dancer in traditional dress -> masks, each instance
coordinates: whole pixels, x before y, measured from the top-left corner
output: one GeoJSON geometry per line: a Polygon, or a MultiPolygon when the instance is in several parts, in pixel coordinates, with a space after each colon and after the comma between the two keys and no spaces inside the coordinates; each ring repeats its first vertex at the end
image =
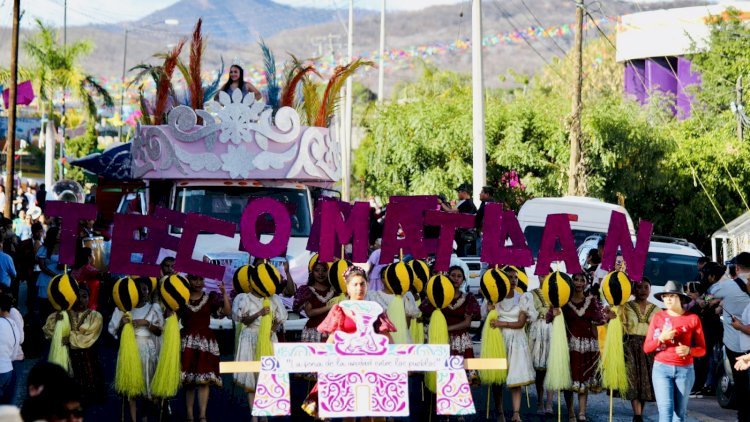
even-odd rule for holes
{"type": "Polygon", "coordinates": [[[533,363],[536,373],[535,383],[538,401],[537,402],[537,415],[553,416],[553,391],[544,391],[544,380],[546,375],[548,358],[551,339],[551,330],[552,324],[547,321],[545,317],[550,309],[550,305],[545,298],[540,287],[529,292],[533,301],[538,318],[531,320],[529,332],[529,340],[533,363]]]}
{"type": "MultiPolygon", "coordinates": [[[[330,335],[338,331],[342,331],[346,333],[355,333],[357,328],[355,320],[350,316],[346,314],[340,306],[336,303],[331,309],[324,321],[318,326],[318,330],[323,334],[330,335]]],[[[346,281],[348,300],[365,300],[367,293],[368,286],[366,273],[361,267],[352,266],[343,274],[346,281]]],[[[302,405],[303,410],[312,416],[317,417],[318,411],[318,399],[317,384],[316,384],[302,405]]],[[[391,332],[395,332],[396,328],[383,312],[373,324],[375,332],[386,335],[391,332]]]]}
{"type": "MultiPolygon", "coordinates": [[[[480,317],[481,313],[481,309],[476,299],[473,295],[462,292],[461,287],[466,279],[464,271],[460,266],[454,266],[449,269],[448,276],[451,280],[455,289],[454,297],[450,304],[442,310],[447,322],[450,341],[451,355],[462,356],[465,358],[474,358],[472,337],[469,333],[469,328],[472,320],[480,317]]],[[[422,301],[420,308],[424,322],[428,323],[431,314],[436,310],[429,301],[422,301]]],[[[472,372],[474,378],[474,382],[478,381],[472,372]]]]}
{"type": "MultiPolygon", "coordinates": [[[[240,361],[252,361],[256,359],[256,350],[258,342],[258,336],[261,324],[261,317],[273,312],[273,324],[271,328],[271,342],[278,342],[276,331],[287,319],[288,315],[285,307],[278,295],[273,295],[270,299],[271,307],[263,307],[264,298],[253,293],[240,293],[234,299],[232,307],[232,315],[234,320],[243,324],[243,328],[238,338],[235,360],[240,361]]],[[[257,381],[253,372],[234,373],[234,381],[244,388],[248,396],[248,405],[252,409],[257,381]]],[[[257,421],[257,417],[253,417],[252,421],[257,421]]]]}
{"type": "MultiPolygon", "coordinates": [[[[520,411],[522,395],[521,387],[534,383],[536,375],[534,369],[528,340],[525,328],[527,320],[537,318],[532,298],[527,294],[520,294],[515,289],[518,279],[516,271],[510,268],[505,271],[510,282],[510,288],[505,298],[496,304],[495,308],[498,314],[498,319],[489,321],[492,327],[501,329],[506,349],[506,354],[508,365],[508,372],[506,384],[511,392],[512,399],[513,413],[511,421],[516,422],[521,422],[520,411]]],[[[499,405],[502,415],[502,388],[494,388],[495,400],[499,405]]]]}
{"type": "Polygon", "coordinates": [[[643,422],[642,415],[646,402],[653,402],[655,399],[651,376],[654,360],[653,355],[644,353],[643,347],[649,324],[654,315],[659,309],[648,300],[650,293],[650,280],[645,277],[640,283],[636,283],[634,291],[635,299],[626,303],[621,309],[621,318],[624,330],[624,352],[627,369],[629,389],[625,394],[625,398],[631,401],[633,412],[633,422],[643,422]]]}
{"type": "MultiPolygon", "coordinates": [[[[601,389],[599,365],[600,354],[599,350],[597,326],[602,325],[615,316],[612,312],[604,309],[598,297],[585,293],[586,277],[583,273],[573,275],[574,290],[570,300],[562,309],[563,314],[568,332],[568,340],[570,359],[571,376],[573,383],[571,390],[564,393],[570,421],[576,421],[573,405],[573,392],[578,393],[579,408],[577,421],[586,421],[586,413],[587,397],[590,392],[598,393],[601,389]]],[[[551,322],[553,317],[559,314],[561,310],[554,307],[547,315],[547,320],[551,322]]]]}
{"type": "Polygon", "coordinates": [[[51,338],[54,332],[56,322],[62,319],[62,312],[68,312],[71,327],[69,336],[63,338],[63,344],[68,347],[72,374],[81,386],[84,400],[88,404],[105,402],[107,390],[105,386],[103,373],[98,356],[98,349],[96,345],[101,333],[103,325],[103,317],[99,312],[89,309],[89,292],[86,286],[80,286],[77,300],[71,309],[67,311],[55,312],[49,316],[43,329],[46,337],[51,338]]]}
{"type": "MultiPolygon", "coordinates": [[[[140,299],[137,305],[130,313],[130,317],[124,314],[119,308],[115,308],[107,330],[117,339],[124,325],[132,320],[146,388],[145,398],[151,401],[151,383],[156,367],[160,349],[160,338],[164,324],[163,312],[159,304],[149,302],[151,291],[151,284],[149,278],[137,278],[137,285],[140,292],[140,299]]],[[[133,422],[137,420],[138,405],[136,396],[129,399],[130,416],[133,422]]],[[[142,420],[146,422],[150,412],[148,408],[142,412],[142,420]]]]}
{"type": "Polygon", "coordinates": [[[203,291],[204,285],[204,278],[196,275],[187,275],[190,286],[190,297],[188,303],[177,312],[182,325],[182,342],[181,346],[182,382],[186,395],[186,421],[193,422],[195,394],[197,389],[199,405],[199,421],[205,421],[210,385],[222,387],[222,381],[219,373],[220,351],[215,335],[209,326],[211,315],[222,316],[231,315],[232,309],[229,298],[223,283],[219,284],[221,297],[215,292],[207,293],[203,291]]]}
{"type": "Polygon", "coordinates": [[[319,343],[325,341],[323,334],[318,331],[317,328],[321,322],[325,319],[333,305],[327,303],[334,297],[335,292],[330,283],[328,277],[328,264],[318,261],[313,266],[309,274],[307,285],[301,286],[297,289],[294,300],[293,310],[297,312],[303,310],[308,319],[301,333],[301,341],[306,342],[319,343]]]}

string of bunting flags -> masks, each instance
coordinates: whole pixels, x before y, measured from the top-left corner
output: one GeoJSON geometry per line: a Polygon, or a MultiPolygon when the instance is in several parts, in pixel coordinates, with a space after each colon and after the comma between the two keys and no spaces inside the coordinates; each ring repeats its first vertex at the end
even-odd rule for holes
{"type": "MultiPolygon", "coordinates": [[[[470,51],[471,45],[470,39],[464,38],[449,42],[437,42],[402,48],[393,48],[386,51],[384,61],[389,64],[384,70],[389,72],[413,65],[413,59],[423,59],[450,54],[460,54],[470,51]]],[[[486,36],[482,39],[482,45],[487,48],[505,45],[521,44],[527,41],[535,41],[548,38],[561,38],[573,34],[577,26],[576,24],[564,24],[544,27],[540,26],[532,26],[516,31],[508,31],[486,36]]],[[[245,78],[260,88],[266,86],[266,80],[262,72],[263,66],[259,63],[245,68],[245,78]]],[[[331,74],[339,63],[329,55],[318,59],[312,63],[324,77],[331,74]]],[[[618,17],[607,17],[600,18],[595,21],[586,21],[583,26],[586,29],[593,28],[595,23],[600,26],[618,22],[618,17]]],[[[119,92],[121,86],[120,78],[111,77],[103,80],[106,88],[112,92],[119,92]]],[[[377,50],[363,52],[356,57],[378,62],[381,53],[377,50]]],[[[203,76],[205,80],[212,80],[215,76],[215,71],[206,71],[203,76]]],[[[147,83],[146,90],[150,89],[147,83]]],[[[282,77],[281,73],[277,76],[282,77]]]]}

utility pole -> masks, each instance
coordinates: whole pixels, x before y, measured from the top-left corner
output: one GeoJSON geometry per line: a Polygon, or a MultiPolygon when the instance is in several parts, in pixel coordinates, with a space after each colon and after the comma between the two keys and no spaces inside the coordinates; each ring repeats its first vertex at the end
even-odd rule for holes
{"type": "MultiPolygon", "coordinates": [[[[61,133],[61,138],[60,147],[59,178],[60,180],[64,179],[64,165],[63,161],[66,139],[66,101],[67,87],[64,86],[63,90],[62,99],[61,133]]],[[[67,50],[67,0],[64,0],[64,29],[63,36],[64,50],[67,50]]]]}
{"type": "MultiPolygon", "coordinates": [[[[344,201],[349,201],[351,198],[351,177],[352,135],[352,109],[353,103],[352,82],[352,78],[348,77],[346,82],[345,113],[345,130],[344,136],[345,140],[344,144],[342,162],[346,164],[342,168],[342,196],[344,201]]],[[[353,0],[349,0],[348,38],[348,45],[347,62],[351,63],[353,56],[353,32],[354,28],[353,9],[353,0]]]]}
{"type": "MultiPolygon", "coordinates": [[[[737,107],[741,107],[743,103],[743,94],[742,77],[741,75],[737,77],[736,88],[736,101],[737,107]]],[[[738,113],[737,124],[737,136],[739,141],[742,142],[744,138],[744,131],[742,113],[738,113]]]]}
{"type": "Polygon", "coordinates": [[[13,0],[13,20],[11,50],[10,76],[9,99],[8,122],[8,130],[6,140],[6,166],[5,189],[6,196],[3,213],[6,218],[12,218],[11,207],[13,199],[15,143],[17,92],[19,36],[20,6],[20,0],[13,0]]]}
{"type": "Polygon", "coordinates": [[[484,116],[485,117],[483,89],[482,37],[482,31],[481,0],[472,0],[472,35],[471,39],[472,47],[472,63],[473,131],[473,200],[478,204],[480,191],[486,183],[486,154],[484,116]]]}
{"type": "Polygon", "coordinates": [[[575,73],[575,80],[572,107],[571,125],[569,137],[570,141],[570,159],[568,179],[568,194],[582,196],[586,194],[583,182],[584,172],[582,168],[582,149],[581,140],[582,136],[581,125],[582,93],[583,77],[582,50],[583,40],[582,33],[583,29],[584,7],[583,0],[576,0],[576,19],[577,29],[575,33],[574,59],[575,73]]]}
{"type": "Polygon", "coordinates": [[[380,37],[380,47],[378,75],[378,102],[382,103],[384,96],[384,66],[385,44],[385,20],[386,4],[386,0],[382,0],[381,7],[380,37]]]}
{"type": "Polygon", "coordinates": [[[127,25],[125,29],[124,40],[123,61],[121,81],[121,90],[120,113],[121,126],[118,129],[118,141],[122,142],[123,129],[124,123],[124,101],[126,93],[125,87],[126,67],[128,36],[129,28],[128,30],[127,25]]]}

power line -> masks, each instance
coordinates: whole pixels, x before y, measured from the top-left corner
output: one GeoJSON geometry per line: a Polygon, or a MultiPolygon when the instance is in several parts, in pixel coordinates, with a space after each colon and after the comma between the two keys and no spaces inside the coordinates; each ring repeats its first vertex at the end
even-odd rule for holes
{"type": "Polygon", "coordinates": [[[511,26],[517,33],[521,33],[521,38],[534,52],[538,56],[546,63],[549,69],[559,77],[561,81],[566,81],[563,77],[551,64],[529,41],[524,34],[523,35],[513,21],[509,17],[509,13],[501,7],[499,2],[503,0],[498,0],[493,3],[503,17],[511,26]]]}
{"type": "MultiPolygon", "coordinates": [[[[537,17],[533,12],[527,5],[524,0],[519,0],[525,9],[530,13],[533,18],[541,28],[546,28],[546,27],[537,17]]],[[[567,54],[565,50],[559,45],[553,37],[550,37],[554,44],[560,51],[563,55],[567,54]]]]}

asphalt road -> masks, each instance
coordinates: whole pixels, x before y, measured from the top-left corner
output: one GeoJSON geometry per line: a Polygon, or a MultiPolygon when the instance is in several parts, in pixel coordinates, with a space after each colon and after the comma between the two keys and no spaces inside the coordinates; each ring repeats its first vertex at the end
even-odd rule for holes
{"type": "MultiPolygon", "coordinates": [[[[224,389],[212,388],[208,412],[208,421],[250,421],[249,411],[244,393],[232,386],[231,376],[224,376],[224,389]]],[[[715,397],[691,399],[689,403],[689,421],[723,422],[736,420],[736,412],[718,407],[715,397]]],[[[110,389],[107,402],[101,406],[86,409],[85,421],[122,421],[123,401],[110,389]]],[[[429,396],[425,395],[423,400],[419,379],[413,379],[410,386],[410,421],[442,421],[446,418],[429,417],[429,396]]],[[[283,418],[272,418],[271,421],[313,421],[298,408],[311,386],[307,381],[300,379],[292,379],[292,392],[293,416],[283,418]]],[[[587,415],[590,421],[609,421],[609,398],[605,393],[590,396],[587,415]]],[[[557,421],[557,416],[550,418],[536,415],[536,396],[533,388],[529,388],[529,407],[527,403],[525,393],[522,402],[522,420],[527,421],[557,421]]],[[[472,389],[477,414],[465,417],[466,421],[486,421],[486,387],[479,386],[472,389]]],[[[114,376],[115,349],[106,343],[101,349],[101,358],[107,379],[110,384],[114,376]]],[[[629,402],[616,398],[613,401],[613,421],[628,422],[633,420],[629,402]]],[[[185,421],[184,399],[182,394],[169,402],[173,415],[164,417],[160,421],[185,421]]],[[[19,387],[25,384],[25,375],[36,360],[29,359],[20,364],[18,404],[22,401],[23,389],[19,387]]],[[[648,404],[644,420],[658,422],[657,410],[655,404],[648,404]]],[[[510,395],[505,393],[506,420],[510,420],[511,412],[510,395]]],[[[155,422],[160,420],[157,415],[153,415],[148,419],[155,422]]],[[[491,411],[489,420],[496,420],[496,416],[491,411]]],[[[563,401],[562,407],[563,417],[567,414],[563,401]]],[[[225,355],[222,360],[231,360],[231,355],[225,355]]],[[[396,418],[401,421],[408,418],[396,418]]]]}

